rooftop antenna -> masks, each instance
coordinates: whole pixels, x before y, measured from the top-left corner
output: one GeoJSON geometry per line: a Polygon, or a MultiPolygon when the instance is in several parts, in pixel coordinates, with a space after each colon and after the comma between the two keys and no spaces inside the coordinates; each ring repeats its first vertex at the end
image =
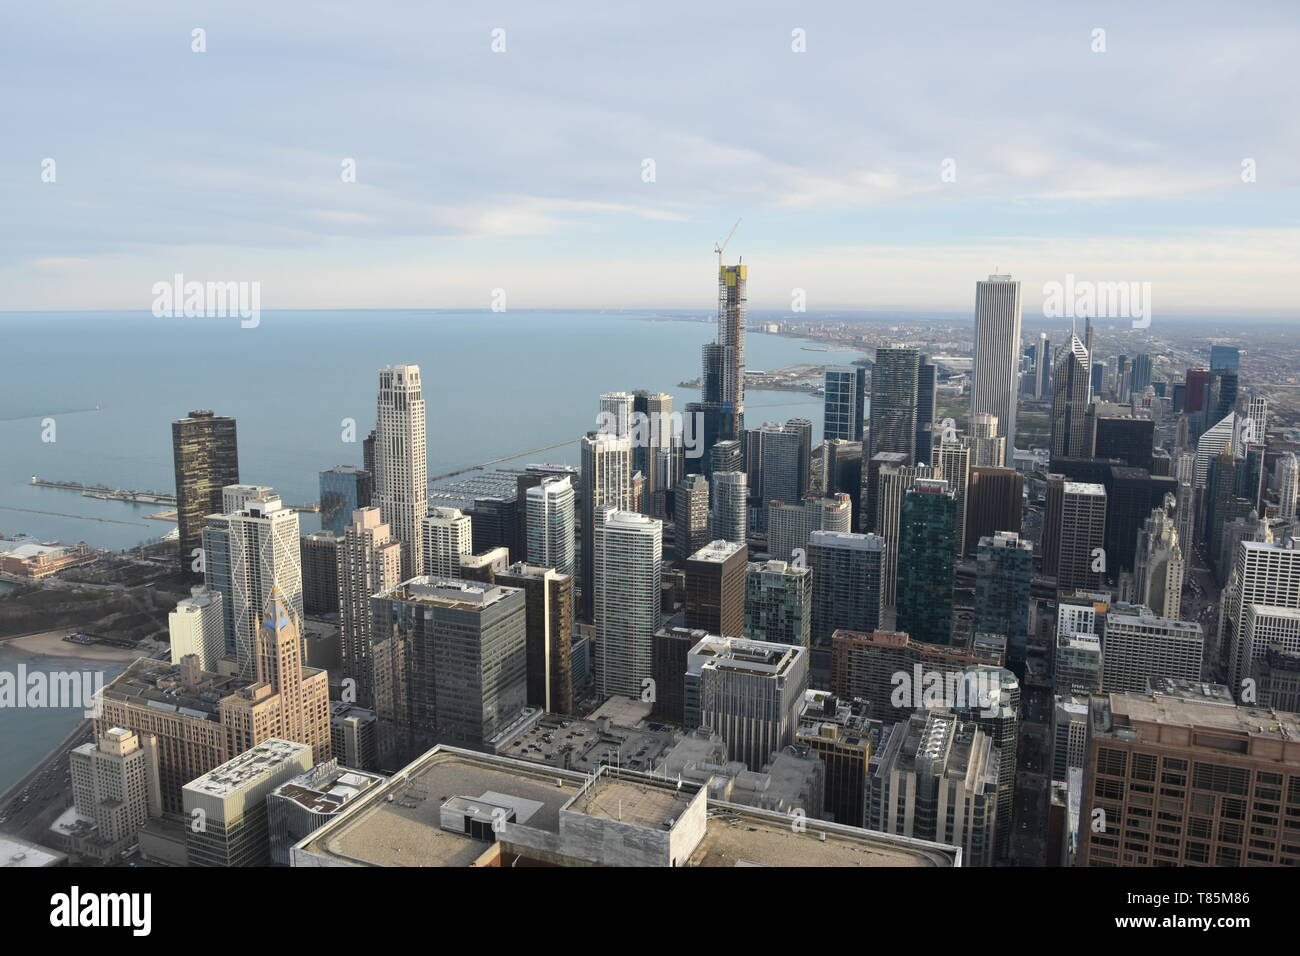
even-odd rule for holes
{"type": "Polygon", "coordinates": [[[722,258],[724,251],[742,220],[742,218],[738,218],[730,231],[725,238],[716,243],[714,251],[718,256],[719,262],[720,271],[722,267],[722,258]]]}

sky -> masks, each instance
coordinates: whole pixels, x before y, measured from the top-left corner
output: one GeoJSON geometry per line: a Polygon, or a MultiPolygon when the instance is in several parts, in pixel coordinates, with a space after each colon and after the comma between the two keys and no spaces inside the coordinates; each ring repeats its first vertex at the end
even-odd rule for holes
{"type": "Polygon", "coordinates": [[[103,0],[46,0],[0,7],[0,310],[150,309],[153,283],[172,280],[259,282],[262,308],[489,308],[496,289],[510,308],[714,308],[717,242],[741,219],[725,255],[749,264],[751,308],[788,309],[798,288],[810,310],[971,310],[975,282],[996,270],[1023,280],[1026,311],[1037,306],[1044,284],[1065,279],[1151,282],[1153,313],[1300,317],[1300,120],[1300,8],[1294,3],[918,3],[816,2],[494,3],[103,0]]]}

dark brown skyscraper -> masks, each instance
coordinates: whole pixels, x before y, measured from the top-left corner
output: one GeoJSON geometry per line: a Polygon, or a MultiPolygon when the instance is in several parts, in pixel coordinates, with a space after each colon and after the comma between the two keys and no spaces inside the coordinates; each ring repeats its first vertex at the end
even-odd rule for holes
{"type": "Polygon", "coordinates": [[[520,562],[496,573],[496,584],[522,589],[525,593],[526,617],[527,704],[555,714],[575,714],[572,680],[573,577],[555,570],[520,562]]]}
{"type": "Polygon", "coordinates": [[[195,574],[192,568],[196,549],[201,548],[201,532],[208,515],[221,512],[222,506],[222,487],[239,483],[239,476],[235,418],[216,416],[211,410],[190,411],[189,417],[172,422],[173,446],[179,534],[179,562],[183,574],[195,574]]]}
{"type": "Polygon", "coordinates": [[[747,547],[743,544],[718,540],[706,545],[691,556],[686,563],[686,624],[688,628],[702,630],[717,636],[744,636],[748,556],[747,547]]]}
{"type": "Polygon", "coordinates": [[[974,554],[982,537],[991,536],[1000,531],[1020,532],[1022,528],[1024,476],[1014,469],[999,467],[972,467],[970,473],[965,505],[965,550],[967,554],[974,554]]]}

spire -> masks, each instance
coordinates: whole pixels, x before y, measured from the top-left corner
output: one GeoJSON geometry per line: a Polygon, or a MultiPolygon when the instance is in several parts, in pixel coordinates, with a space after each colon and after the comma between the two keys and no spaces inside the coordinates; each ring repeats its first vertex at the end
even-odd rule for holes
{"type": "Polygon", "coordinates": [[[293,618],[281,589],[277,585],[273,587],[264,609],[262,622],[264,627],[273,631],[281,630],[292,625],[293,618]]]}

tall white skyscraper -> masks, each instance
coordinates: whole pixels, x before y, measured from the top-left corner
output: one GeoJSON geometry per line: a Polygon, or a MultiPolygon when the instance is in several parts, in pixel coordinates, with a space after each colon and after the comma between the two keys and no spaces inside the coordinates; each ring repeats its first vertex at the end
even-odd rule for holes
{"type": "Polygon", "coordinates": [[[1276,478],[1279,500],[1278,517],[1287,520],[1294,520],[1297,512],[1297,497],[1300,493],[1300,461],[1294,453],[1288,453],[1279,457],[1276,467],[1276,478]]]}
{"type": "Polygon", "coordinates": [[[459,578],[461,556],[472,554],[472,519],[457,508],[435,507],[420,522],[423,545],[423,563],[420,574],[436,578],[459,578]]]}
{"type": "Polygon", "coordinates": [[[427,458],[425,408],[418,365],[397,365],[380,370],[376,420],[375,449],[374,502],[380,508],[383,519],[402,546],[402,578],[406,579],[419,575],[423,562],[420,520],[427,514],[427,458]]]}
{"type": "Polygon", "coordinates": [[[607,393],[600,395],[600,410],[598,422],[598,431],[621,438],[629,436],[633,409],[633,394],[620,391],[607,393]]]}
{"type": "Polygon", "coordinates": [[[1283,643],[1288,650],[1300,651],[1296,637],[1300,629],[1276,626],[1273,622],[1300,618],[1300,541],[1290,538],[1278,543],[1244,541],[1238,545],[1231,576],[1222,596],[1220,646],[1227,648],[1230,671],[1230,687],[1241,702],[1248,703],[1242,698],[1243,680],[1251,676],[1256,663],[1264,657],[1270,643],[1283,643]]]}
{"type": "Polygon", "coordinates": [[[554,569],[562,574],[573,575],[575,559],[575,505],[576,497],[571,478],[567,476],[548,477],[526,491],[526,551],[528,564],[554,569]]]}
{"type": "Polygon", "coordinates": [[[748,510],[748,487],[746,471],[714,472],[712,488],[711,515],[711,530],[713,538],[744,545],[747,540],[748,510]]]}
{"type": "Polygon", "coordinates": [[[370,507],[353,511],[352,522],[345,528],[344,539],[338,553],[339,609],[344,674],[356,681],[356,702],[366,707],[373,706],[373,675],[372,649],[376,640],[384,637],[374,633],[371,596],[383,593],[397,586],[400,580],[401,546],[391,535],[378,508],[370,507]]]}
{"type": "Polygon", "coordinates": [[[594,585],[593,580],[595,511],[600,505],[610,504],[620,511],[634,511],[632,480],[632,446],[630,438],[596,432],[581,439],[581,486],[579,490],[581,515],[581,563],[579,580],[582,596],[583,620],[594,621],[594,585]]]}
{"type": "Polygon", "coordinates": [[[179,602],[168,618],[172,664],[179,664],[182,658],[190,654],[198,655],[201,669],[215,673],[218,662],[224,654],[223,597],[220,592],[205,586],[191,588],[192,596],[179,602]]]}
{"type": "Polygon", "coordinates": [[[596,685],[601,696],[618,695],[640,699],[644,689],[642,681],[652,676],[652,637],[661,624],[661,601],[662,523],[658,520],[605,505],[595,511],[594,602],[597,651],[596,685]]]}
{"type": "Polygon", "coordinates": [[[983,413],[997,416],[999,432],[1006,440],[1004,466],[1013,467],[1019,377],[1021,324],[1021,284],[1007,275],[990,275],[987,281],[977,282],[973,375],[971,406],[972,415],[983,413]]]}
{"type": "Polygon", "coordinates": [[[245,501],[243,510],[232,514],[213,517],[204,533],[204,545],[207,556],[205,582],[210,589],[221,592],[223,602],[229,606],[235,656],[240,677],[256,680],[258,631],[264,607],[275,589],[299,621],[303,617],[303,601],[301,571],[300,526],[297,512],[283,506],[279,496],[269,494],[245,501]]]}
{"type": "Polygon", "coordinates": [[[948,441],[941,440],[934,444],[932,452],[932,465],[935,477],[947,481],[949,490],[955,494],[957,508],[954,549],[957,555],[963,555],[965,547],[965,507],[969,483],[971,462],[971,450],[969,441],[965,437],[957,436],[948,441]]]}

